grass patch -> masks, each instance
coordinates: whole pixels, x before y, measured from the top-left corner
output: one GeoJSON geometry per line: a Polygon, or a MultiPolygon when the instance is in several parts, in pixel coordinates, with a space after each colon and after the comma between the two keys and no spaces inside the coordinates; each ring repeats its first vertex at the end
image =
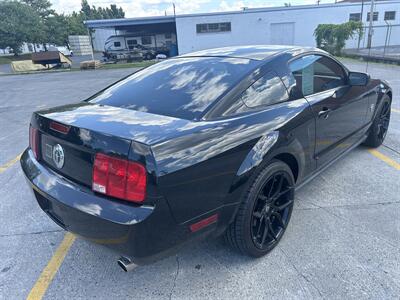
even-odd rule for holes
{"type": "Polygon", "coordinates": [[[0,64],[9,64],[13,61],[30,60],[31,58],[31,54],[23,54],[16,56],[12,55],[8,56],[0,56],[0,64]]]}

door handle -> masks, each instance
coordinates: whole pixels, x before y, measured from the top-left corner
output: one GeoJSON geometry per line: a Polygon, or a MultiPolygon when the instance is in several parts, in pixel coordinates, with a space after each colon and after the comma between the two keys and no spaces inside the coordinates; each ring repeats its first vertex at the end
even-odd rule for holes
{"type": "Polygon", "coordinates": [[[323,107],[321,111],[319,111],[318,116],[320,118],[322,118],[327,119],[329,116],[329,114],[331,111],[332,110],[326,107],[323,107]]]}

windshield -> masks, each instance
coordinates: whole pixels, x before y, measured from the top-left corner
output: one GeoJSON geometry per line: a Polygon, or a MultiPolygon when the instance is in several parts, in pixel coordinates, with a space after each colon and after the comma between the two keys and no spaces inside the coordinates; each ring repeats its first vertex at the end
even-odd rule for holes
{"type": "Polygon", "coordinates": [[[205,57],[189,57],[183,58],[170,59],[156,64],[140,71],[119,82],[89,99],[89,102],[141,111],[186,119],[196,119],[210,104],[216,100],[234,84],[239,79],[257,66],[259,62],[241,58],[205,57]]]}

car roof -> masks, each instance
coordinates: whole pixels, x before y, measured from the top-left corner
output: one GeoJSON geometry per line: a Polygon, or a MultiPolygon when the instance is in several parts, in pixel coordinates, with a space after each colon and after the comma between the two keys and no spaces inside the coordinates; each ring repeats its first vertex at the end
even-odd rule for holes
{"type": "Polygon", "coordinates": [[[294,53],[298,54],[303,53],[309,51],[313,51],[324,52],[319,49],[311,47],[290,46],[284,45],[250,45],[246,46],[234,46],[218,48],[208,49],[189,53],[179,56],[182,57],[230,57],[243,58],[255,60],[265,60],[270,58],[279,54],[288,53],[294,53]]]}

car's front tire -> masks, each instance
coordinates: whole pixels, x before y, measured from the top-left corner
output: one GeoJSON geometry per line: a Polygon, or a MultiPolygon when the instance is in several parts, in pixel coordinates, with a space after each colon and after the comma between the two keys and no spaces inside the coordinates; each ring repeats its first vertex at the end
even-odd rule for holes
{"type": "Polygon", "coordinates": [[[368,136],[364,143],[364,145],[375,148],[380,146],[383,142],[386,136],[390,121],[391,105],[391,100],[389,96],[385,95],[382,100],[382,104],[380,109],[378,113],[377,113],[369,131],[368,136]]]}
{"type": "Polygon", "coordinates": [[[271,251],[279,242],[283,235],[289,223],[293,208],[294,196],[294,189],[295,181],[291,170],[289,166],[281,161],[277,160],[272,160],[256,177],[252,182],[247,192],[243,198],[234,221],[228,228],[225,234],[225,238],[230,245],[244,254],[255,257],[259,257],[264,255],[271,251]]]}

